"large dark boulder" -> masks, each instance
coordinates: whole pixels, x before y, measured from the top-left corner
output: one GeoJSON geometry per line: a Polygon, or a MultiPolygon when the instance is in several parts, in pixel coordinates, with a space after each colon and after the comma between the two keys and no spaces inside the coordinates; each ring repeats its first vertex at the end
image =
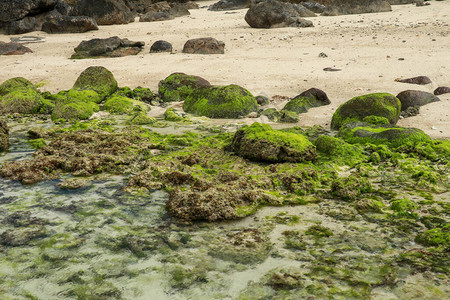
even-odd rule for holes
{"type": "Polygon", "coordinates": [[[104,39],[94,39],[86,41],[82,41],[74,50],[76,52],[70,57],[73,59],[79,59],[101,57],[121,57],[129,55],[135,55],[139,53],[144,47],[145,43],[140,41],[136,42],[130,41],[127,39],[121,39],[116,36],[104,39]]]}
{"type": "Polygon", "coordinates": [[[82,33],[93,30],[98,30],[98,26],[94,18],[83,16],[60,16],[51,19],[43,24],[41,30],[48,33],[82,33]]]}
{"type": "Polygon", "coordinates": [[[330,4],[325,12],[326,15],[340,15],[353,14],[374,13],[391,11],[392,10],[391,6],[388,1],[384,0],[332,0],[330,4]]]}
{"type": "Polygon", "coordinates": [[[9,131],[6,122],[0,119],[0,151],[6,150],[9,146],[9,131]]]}
{"type": "Polygon", "coordinates": [[[121,0],[76,0],[74,1],[70,1],[69,4],[74,3],[71,7],[67,12],[69,15],[80,16],[87,16],[91,17],[95,19],[98,25],[126,24],[134,21],[134,17],[135,15],[125,3],[125,1],[121,0]]]}
{"type": "Polygon", "coordinates": [[[274,0],[259,1],[257,0],[252,2],[250,7],[245,16],[245,20],[251,27],[256,28],[288,27],[312,27],[313,23],[311,21],[301,18],[304,17],[314,17],[315,14],[301,5],[297,4],[286,3],[274,0]]]}
{"type": "Polygon", "coordinates": [[[8,22],[22,19],[27,16],[32,16],[37,15],[44,12],[52,10],[55,6],[59,0],[2,0],[0,3],[0,22],[8,22]]]}
{"type": "Polygon", "coordinates": [[[440,99],[434,95],[434,94],[422,91],[416,90],[405,90],[407,91],[400,92],[397,96],[401,103],[401,110],[403,111],[409,108],[410,107],[419,107],[425,105],[429,103],[440,101],[440,99]]]}
{"type": "Polygon", "coordinates": [[[172,44],[166,41],[163,40],[159,40],[152,44],[150,51],[150,53],[168,52],[172,52],[172,44]]]}
{"type": "Polygon", "coordinates": [[[213,11],[219,11],[234,10],[248,8],[250,5],[250,0],[220,0],[209,7],[208,10],[213,11]]]}

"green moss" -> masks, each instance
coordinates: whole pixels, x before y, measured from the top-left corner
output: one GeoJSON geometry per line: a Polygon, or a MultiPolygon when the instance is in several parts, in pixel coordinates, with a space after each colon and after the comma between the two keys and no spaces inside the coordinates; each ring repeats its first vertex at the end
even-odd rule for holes
{"type": "Polygon", "coordinates": [[[72,89],[67,91],[62,91],[54,95],[52,95],[52,101],[53,99],[56,103],[61,102],[66,102],[64,103],[73,102],[93,102],[99,104],[102,100],[98,93],[92,90],[76,90],[72,89]]]}
{"type": "Polygon", "coordinates": [[[113,114],[129,114],[133,112],[134,106],[130,99],[126,97],[120,96],[116,96],[109,98],[104,104],[103,108],[107,111],[113,114]]]}
{"type": "Polygon", "coordinates": [[[145,113],[140,112],[140,113],[135,114],[132,118],[127,121],[127,124],[132,125],[150,125],[155,123],[156,121],[157,123],[157,119],[152,117],[147,116],[145,113]]]}
{"type": "Polygon", "coordinates": [[[415,241],[425,246],[435,246],[450,247],[450,224],[448,223],[441,228],[437,228],[428,230],[425,232],[416,236],[415,241]]]}
{"type": "Polygon", "coordinates": [[[279,121],[285,123],[295,123],[299,122],[300,119],[297,112],[287,110],[283,110],[281,111],[280,112],[280,117],[279,121]]]}
{"type": "Polygon", "coordinates": [[[284,237],[284,247],[288,249],[301,250],[305,250],[307,246],[307,244],[303,239],[299,231],[285,231],[282,233],[284,237]]]}
{"type": "Polygon", "coordinates": [[[111,72],[105,68],[100,66],[91,66],[82,72],[76,81],[73,87],[74,90],[92,90],[97,92],[102,100],[113,93],[117,90],[117,82],[111,72]]]}
{"type": "Polygon", "coordinates": [[[31,146],[31,147],[35,149],[39,149],[45,146],[46,144],[45,140],[41,138],[37,139],[33,139],[28,141],[28,142],[31,146]]]}
{"type": "Polygon", "coordinates": [[[26,79],[22,77],[16,77],[7,80],[0,85],[0,96],[3,96],[13,91],[25,88],[26,89],[32,89],[36,91],[37,91],[35,87],[31,82],[26,79]]]}
{"type": "Polygon", "coordinates": [[[202,116],[206,116],[212,118],[236,118],[247,115],[248,113],[257,111],[258,107],[256,100],[250,92],[240,86],[234,85],[227,85],[229,86],[211,87],[207,87],[196,90],[187,97],[183,105],[183,109],[187,112],[202,116]]]}
{"type": "Polygon", "coordinates": [[[329,237],[334,235],[332,231],[328,228],[324,226],[320,225],[313,225],[308,228],[305,233],[307,235],[311,235],[315,237],[329,237]]]}
{"type": "Polygon", "coordinates": [[[269,108],[265,110],[260,115],[267,116],[268,119],[274,122],[278,122],[280,120],[281,114],[277,109],[273,108],[269,108]]]}
{"type": "MultiPolygon", "coordinates": [[[[390,124],[396,124],[400,114],[401,104],[399,99],[392,95],[387,93],[376,93],[372,94],[366,95],[353,98],[340,106],[333,115],[331,123],[331,128],[337,130],[345,124],[350,122],[361,121],[366,117],[373,116],[386,118],[390,124]]],[[[383,119],[376,119],[379,121],[383,119]]]]}
{"type": "Polygon", "coordinates": [[[402,198],[404,199],[396,199],[391,202],[390,209],[396,212],[397,216],[401,217],[412,218],[418,218],[418,214],[415,212],[419,207],[415,202],[407,198],[402,198]]]}
{"type": "Polygon", "coordinates": [[[96,103],[92,102],[70,102],[66,103],[62,102],[58,102],[56,105],[51,117],[53,121],[64,120],[68,121],[81,120],[85,120],[90,118],[94,112],[99,111],[99,107],[96,103]]]}
{"type": "Polygon", "coordinates": [[[325,135],[321,135],[315,140],[314,144],[321,155],[319,158],[325,158],[331,160],[335,163],[340,164],[346,164],[352,166],[360,162],[367,160],[367,156],[364,154],[364,150],[360,147],[356,145],[352,145],[347,143],[341,139],[325,135]]]}
{"type": "Polygon", "coordinates": [[[197,76],[189,75],[182,73],[175,73],[170,75],[165,79],[159,82],[159,94],[164,102],[183,101],[195,90],[204,87],[210,86],[209,82],[202,78],[197,76]]]}
{"type": "Polygon", "coordinates": [[[15,113],[32,114],[44,112],[44,113],[51,109],[51,105],[48,100],[46,100],[38,93],[34,87],[21,87],[10,91],[5,95],[0,98],[0,112],[7,113],[15,113]]]}
{"type": "Polygon", "coordinates": [[[343,200],[354,200],[360,195],[364,193],[369,193],[373,191],[371,183],[365,178],[360,178],[353,176],[349,176],[344,178],[339,178],[332,181],[331,186],[331,194],[343,200]]]}
{"type": "Polygon", "coordinates": [[[183,122],[188,122],[190,121],[188,117],[183,117],[181,112],[176,111],[174,108],[168,108],[164,113],[164,119],[167,121],[178,122],[185,121],[183,122]]]}
{"type": "Polygon", "coordinates": [[[112,97],[117,96],[121,96],[149,103],[152,100],[156,97],[154,93],[148,88],[144,88],[139,86],[134,89],[127,87],[118,88],[111,96],[112,97]]]}
{"type": "Polygon", "coordinates": [[[385,125],[390,124],[389,120],[387,118],[383,117],[376,116],[372,115],[365,117],[362,121],[366,123],[368,123],[376,125],[385,125]]]}

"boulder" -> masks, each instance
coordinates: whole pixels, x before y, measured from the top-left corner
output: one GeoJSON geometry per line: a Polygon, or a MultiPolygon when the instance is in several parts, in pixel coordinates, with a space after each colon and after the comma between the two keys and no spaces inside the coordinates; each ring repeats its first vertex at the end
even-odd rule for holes
{"type": "Polygon", "coordinates": [[[333,115],[331,123],[331,129],[337,130],[346,123],[349,122],[361,121],[365,118],[371,116],[386,118],[390,124],[396,124],[399,118],[401,108],[401,104],[399,99],[392,95],[387,93],[374,93],[353,98],[340,106],[333,115]]]}
{"type": "Polygon", "coordinates": [[[150,53],[168,52],[172,52],[172,44],[171,44],[168,42],[163,40],[159,40],[152,44],[152,45],[150,49],[150,53]]]}
{"type": "Polygon", "coordinates": [[[440,99],[434,95],[434,94],[422,91],[416,90],[407,90],[398,94],[397,97],[400,100],[401,104],[401,110],[403,111],[409,108],[410,107],[419,107],[425,105],[429,103],[440,101],[440,99]]]}
{"type": "Polygon", "coordinates": [[[184,111],[197,115],[213,118],[237,118],[246,116],[251,112],[256,112],[258,109],[258,105],[254,96],[247,90],[237,85],[228,85],[226,86],[211,86],[193,90],[193,92],[189,94],[184,102],[183,107],[184,111]]]}
{"type": "Polygon", "coordinates": [[[288,27],[311,27],[314,25],[311,21],[303,19],[302,17],[314,17],[315,14],[301,5],[281,2],[276,0],[267,0],[265,1],[253,1],[245,16],[245,20],[251,27],[256,28],[288,27]]]}
{"type": "Polygon", "coordinates": [[[306,113],[309,109],[313,107],[317,107],[325,105],[329,105],[331,103],[328,97],[325,92],[319,89],[315,88],[310,88],[312,89],[307,90],[297,96],[288,102],[283,109],[284,110],[292,111],[298,113],[306,113]]]}
{"type": "Polygon", "coordinates": [[[121,39],[116,36],[104,39],[94,39],[86,41],[83,41],[74,49],[75,53],[70,57],[73,59],[79,59],[101,57],[121,57],[129,55],[135,55],[139,53],[144,47],[145,43],[140,41],[136,42],[130,41],[127,39],[121,39]]]}
{"type": "Polygon", "coordinates": [[[316,150],[313,144],[304,136],[300,134],[275,130],[268,125],[255,122],[250,126],[245,126],[236,132],[229,149],[238,155],[247,159],[255,161],[260,161],[273,163],[286,162],[301,162],[315,160],[316,150]]]}
{"type": "Polygon", "coordinates": [[[11,43],[5,43],[0,41],[0,55],[22,55],[26,53],[32,53],[33,51],[27,47],[23,46],[22,44],[10,42],[11,43]]]}
{"type": "Polygon", "coordinates": [[[207,38],[200,38],[188,40],[185,44],[183,48],[183,53],[194,54],[224,54],[224,50],[225,46],[224,42],[218,41],[213,38],[209,37],[207,38]]]}
{"type": "Polygon", "coordinates": [[[164,102],[180,101],[184,101],[194,90],[206,87],[210,87],[211,85],[208,81],[198,76],[183,74],[185,73],[173,73],[163,80],[159,82],[159,88],[158,92],[160,96],[164,102]]]}
{"type": "Polygon", "coordinates": [[[0,119],[0,151],[2,151],[6,150],[9,146],[9,131],[7,125],[7,123],[3,120],[0,119]]]}
{"type": "Polygon", "coordinates": [[[302,7],[303,6],[307,9],[315,13],[322,13],[327,10],[327,6],[324,5],[313,1],[307,1],[305,2],[301,2],[302,7]]]}
{"type": "Polygon", "coordinates": [[[139,22],[148,22],[169,20],[186,15],[190,15],[190,12],[188,10],[188,6],[182,3],[170,3],[163,1],[151,5],[147,7],[145,14],[141,15],[139,22]]]}
{"type": "Polygon", "coordinates": [[[384,144],[391,147],[410,146],[423,142],[427,142],[432,139],[421,130],[416,128],[406,128],[389,124],[387,125],[376,125],[363,122],[352,122],[350,123],[346,123],[339,131],[339,136],[343,138],[347,142],[352,144],[356,143],[360,144],[364,144],[368,143],[377,145],[380,144],[384,144]]]}
{"type": "Polygon", "coordinates": [[[2,0],[0,3],[0,23],[4,22],[8,22],[22,19],[27,16],[32,16],[40,14],[40,13],[52,10],[57,4],[58,0],[2,0]]]}
{"type": "Polygon", "coordinates": [[[134,21],[135,15],[125,3],[125,1],[121,0],[98,0],[94,1],[90,0],[74,0],[69,2],[72,3],[68,9],[67,14],[75,16],[86,16],[91,17],[95,19],[98,25],[126,24],[134,21]]]}
{"type": "Polygon", "coordinates": [[[250,0],[221,0],[208,7],[208,10],[213,11],[220,11],[235,10],[248,8],[250,5],[250,0]]]}
{"type": "Polygon", "coordinates": [[[22,19],[9,22],[6,28],[6,34],[13,35],[26,33],[34,31],[40,31],[42,28],[42,24],[52,19],[52,18],[56,18],[61,17],[61,13],[54,9],[53,10],[39,14],[40,15],[27,16],[22,19]]]}
{"type": "Polygon", "coordinates": [[[80,74],[73,87],[74,90],[84,91],[85,90],[91,90],[97,92],[101,100],[102,100],[116,91],[118,86],[116,81],[113,75],[110,71],[105,68],[101,66],[91,66],[86,69],[80,74]]]}
{"type": "Polygon", "coordinates": [[[330,5],[327,8],[324,13],[326,15],[343,15],[352,14],[375,13],[393,11],[388,1],[384,0],[332,0],[330,5]]]}
{"type": "Polygon", "coordinates": [[[98,30],[98,26],[94,18],[83,16],[60,16],[51,19],[48,21],[43,23],[41,30],[47,33],[82,33],[93,30],[98,30]]]}

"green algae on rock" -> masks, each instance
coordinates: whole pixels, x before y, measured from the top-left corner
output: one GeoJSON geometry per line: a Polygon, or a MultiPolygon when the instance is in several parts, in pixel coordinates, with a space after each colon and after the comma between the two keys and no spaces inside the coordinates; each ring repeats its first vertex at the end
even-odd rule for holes
{"type": "Polygon", "coordinates": [[[234,152],[238,155],[248,159],[256,161],[275,162],[300,162],[314,160],[316,152],[314,146],[304,135],[274,130],[269,125],[261,124],[256,122],[249,126],[245,126],[237,131],[230,146],[230,150],[234,152]]]}
{"type": "Polygon", "coordinates": [[[94,102],[75,102],[71,101],[67,102],[63,101],[59,101],[56,105],[51,116],[53,121],[56,122],[61,120],[63,121],[67,121],[86,120],[90,118],[94,112],[98,112],[100,109],[98,105],[94,102]]]}
{"type": "Polygon", "coordinates": [[[134,106],[132,102],[130,101],[131,99],[126,97],[120,96],[115,96],[108,98],[105,102],[103,108],[107,111],[113,114],[129,114],[133,112],[134,106]]]}
{"type": "Polygon", "coordinates": [[[447,223],[440,228],[436,228],[428,230],[416,236],[415,241],[425,246],[437,246],[449,249],[450,245],[450,223],[447,223]]]}
{"type": "Polygon", "coordinates": [[[22,77],[15,77],[10,79],[9,79],[4,82],[0,85],[0,96],[3,96],[9,93],[22,88],[28,89],[32,89],[36,91],[36,89],[34,85],[28,80],[22,77]]]}
{"type": "Polygon", "coordinates": [[[159,88],[158,92],[161,98],[164,102],[183,101],[195,90],[205,87],[210,87],[211,85],[208,81],[198,76],[183,74],[185,73],[173,73],[163,80],[160,81],[158,86],[159,88]]]}
{"type": "MultiPolygon", "coordinates": [[[[164,120],[168,121],[177,122],[182,122],[180,121],[186,122],[190,122],[190,120],[187,116],[183,116],[183,113],[174,109],[175,108],[168,108],[164,113],[164,120]]],[[[185,113],[184,115],[186,115],[185,113]]]]}
{"type": "Polygon", "coordinates": [[[105,68],[101,66],[91,66],[86,69],[80,74],[73,87],[73,89],[78,90],[92,90],[98,93],[102,101],[108,96],[114,93],[117,89],[118,85],[116,80],[111,72],[105,68]]]}
{"type": "Polygon", "coordinates": [[[116,96],[122,96],[136,100],[144,102],[149,103],[156,98],[156,96],[149,88],[145,88],[139,86],[133,89],[126,87],[118,88],[111,96],[111,97],[116,96]]]}
{"type": "Polygon", "coordinates": [[[379,145],[380,144],[384,144],[393,147],[398,147],[413,146],[420,143],[426,142],[430,142],[432,139],[421,130],[414,128],[408,128],[391,125],[374,125],[362,122],[353,122],[351,123],[347,123],[340,128],[339,132],[339,136],[348,143],[371,144],[379,145]]]}
{"type": "Polygon", "coordinates": [[[308,90],[295,97],[291,100],[284,106],[283,110],[292,111],[298,113],[306,113],[310,108],[322,106],[327,105],[331,103],[327,96],[325,92],[315,88],[312,88],[308,90]]]}
{"type": "Polygon", "coordinates": [[[129,125],[149,125],[153,124],[157,122],[157,119],[152,117],[147,116],[145,113],[141,112],[140,112],[136,114],[126,122],[129,125]]]}
{"type": "Polygon", "coordinates": [[[334,137],[325,135],[321,135],[313,142],[319,154],[319,159],[324,158],[328,159],[338,164],[345,164],[351,166],[355,165],[355,164],[366,160],[369,158],[364,154],[364,150],[360,146],[347,143],[341,139],[334,137]]]}
{"type": "Polygon", "coordinates": [[[4,120],[0,119],[0,151],[2,151],[6,150],[9,146],[9,130],[7,124],[4,120]]]}
{"type": "Polygon", "coordinates": [[[331,129],[337,130],[347,123],[350,122],[362,121],[365,117],[370,116],[384,117],[388,120],[390,124],[396,124],[399,118],[401,108],[401,104],[399,99],[392,95],[387,93],[373,93],[375,94],[370,94],[353,98],[340,106],[333,115],[331,123],[331,129]]]}
{"type": "Polygon", "coordinates": [[[258,109],[258,105],[254,96],[247,90],[237,85],[230,85],[226,86],[212,86],[194,90],[184,101],[183,108],[186,112],[201,116],[204,116],[212,118],[237,118],[245,116],[251,112],[256,112],[258,109]]]}

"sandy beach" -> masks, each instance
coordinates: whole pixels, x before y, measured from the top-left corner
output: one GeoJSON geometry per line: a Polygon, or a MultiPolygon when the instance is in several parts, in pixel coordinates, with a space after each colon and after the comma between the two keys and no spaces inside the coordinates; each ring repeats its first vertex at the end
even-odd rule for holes
{"type": "MultiPolygon", "coordinates": [[[[355,96],[376,92],[388,92],[395,95],[407,89],[420,90],[431,92],[439,86],[450,86],[450,6],[448,1],[432,1],[430,6],[401,5],[392,7],[394,11],[384,13],[310,18],[315,26],[310,28],[253,29],[243,20],[247,9],[225,12],[215,12],[206,10],[215,1],[199,1],[200,9],[190,11],[192,15],[161,22],[142,23],[136,22],[125,25],[101,26],[99,30],[81,34],[58,34],[50,35],[43,32],[35,32],[24,35],[44,38],[43,42],[26,44],[34,53],[18,56],[0,56],[0,82],[20,75],[35,83],[45,83],[41,89],[52,92],[71,88],[79,74],[88,66],[101,65],[112,71],[120,86],[145,86],[157,91],[158,82],[173,72],[183,72],[202,77],[217,85],[234,83],[245,87],[255,95],[273,96],[278,95],[293,97],[312,87],[323,89],[332,101],[331,105],[312,109],[308,113],[300,115],[299,125],[308,126],[317,124],[328,127],[332,114],[339,105],[355,96]],[[81,41],[96,38],[105,38],[114,36],[147,43],[140,55],[120,58],[73,60],[69,59],[74,49],[81,41]],[[212,37],[225,42],[225,55],[205,55],[183,54],[181,50],[186,40],[200,37],[212,37]],[[150,54],[149,50],[152,43],[160,39],[172,42],[174,53],[150,54]],[[423,86],[395,82],[395,78],[406,78],[421,75],[429,76],[434,83],[423,86]],[[343,69],[337,72],[323,71],[327,67],[343,69]],[[318,57],[323,51],[328,57],[318,57]]],[[[398,121],[398,125],[420,128],[434,138],[450,139],[450,94],[440,95],[441,101],[429,104],[421,108],[420,115],[398,121]]],[[[16,36],[0,35],[0,41],[7,42],[16,36]]],[[[285,102],[273,104],[281,109],[285,102]]]]}

